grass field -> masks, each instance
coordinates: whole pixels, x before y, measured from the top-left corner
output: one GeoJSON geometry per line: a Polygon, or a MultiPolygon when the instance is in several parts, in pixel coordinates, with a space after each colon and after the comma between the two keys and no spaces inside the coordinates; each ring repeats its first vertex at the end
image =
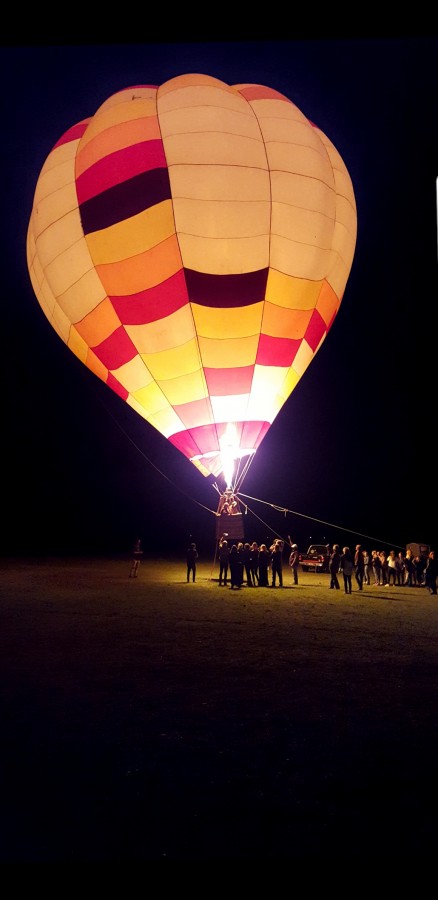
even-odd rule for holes
{"type": "Polygon", "coordinates": [[[425,588],[366,588],[349,596],[328,589],[329,576],[301,573],[296,587],[286,565],[283,589],[248,588],[234,591],[218,586],[218,566],[213,562],[199,564],[196,584],[187,584],[184,563],[163,559],[143,560],[138,579],[129,579],[129,559],[2,560],[0,595],[2,834],[0,863],[142,862],[161,859],[200,860],[375,859],[404,856],[434,858],[438,836],[434,792],[437,751],[437,676],[438,602],[425,588]]]}

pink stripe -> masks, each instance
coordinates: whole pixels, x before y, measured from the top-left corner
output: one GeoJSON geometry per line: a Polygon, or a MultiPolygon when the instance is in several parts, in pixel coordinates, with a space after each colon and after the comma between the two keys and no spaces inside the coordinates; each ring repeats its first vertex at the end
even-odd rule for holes
{"type": "Polygon", "coordinates": [[[295,340],[287,338],[279,338],[261,334],[259,344],[256,361],[257,364],[266,366],[287,367],[291,365],[301,344],[301,340],[295,340]]]}
{"type": "Polygon", "coordinates": [[[246,394],[250,393],[252,380],[254,371],[254,365],[245,367],[216,369],[208,368],[204,369],[208,389],[210,396],[221,396],[241,394],[246,394]]]}
{"type": "Polygon", "coordinates": [[[146,171],[166,167],[166,162],[162,142],[158,140],[152,140],[132,145],[110,154],[97,162],[79,176],[76,183],[77,193],[80,204],[108,189],[146,171]]]}
{"type": "Polygon", "coordinates": [[[55,145],[53,149],[57,148],[57,147],[70,142],[80,140],[86,130],[91,119],[88,118],[73,126],[65,132],[55,145]]]}
{"type": "Polygon", "coordinates": [[[125,401],[128,399],[129,393],[111,373],[108,373],[108,377],[106,383],[113,391],[125,401]]]}
{"type": "Polygon", "coordinates": [[[110,298],[119,319],[125,325],[139,325],[157,321],[172,314],[188,303],[188,298],[185,279],[182,269],[160,284],[136,294],[124,296],[111,296],[110,298]]]}
{"type": "MultiPolygon", "coordinates": [[[[169,441],[189,459],[194,456],[201,455],[211,452],[220,452],[219,440],[227,428],[227,423],[214,424],[195,427],[187,431],[176,433],[169,437],[169,441]]],[[[264,438],[270,426],[268,422],[255,422],[234,423],[239,436],[239,447],[249,450],[256,449],[264,438]]],[[[208,468],[208,460],[206,464],[208,468]]]]}
{"type": "Polygon", "coordinates": [[[306,331],[304,337],[314,352],[315,352],[322,338],[327,331],[327,327],[319,312],[315,309],[312,314],[311,318],[306,331]]]}
{"type": "Polygon", "coordinates": [[[97,346],[92,348],[95,354],[102,363],[109,369],[116,369],[134,358],[137,354],[137,350],[123,327],[118,327],[110,336],[97,346]]]}

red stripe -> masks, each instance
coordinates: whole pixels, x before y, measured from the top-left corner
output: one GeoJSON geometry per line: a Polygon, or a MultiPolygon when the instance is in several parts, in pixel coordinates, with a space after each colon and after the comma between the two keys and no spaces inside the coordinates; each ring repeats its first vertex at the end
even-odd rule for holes
{"type": "Polygon", "coordinates": [[[97,162],[79,176],[76,182],[77,193],[80,204],[114,186],[120,184],[141,173],[158,168],[167,167],[162,142],[158,140],[151,140],[129,146],[106,156],[97,162]]]}
{"type": "MultiPolygon", "coordinates": [[[[226,432],[227,423],[214,424],[201,426],[177,433],[169,437],[169,441],[188,458],[212,452],[220,452],[219,438],[226,432]]],[[[270,424],[262,421],[234,423],[239,437],[238,446],[244,449],[256,449],[268,431],[270,424]]],[[[208,460],[205,464],[208,466],[208,460]]]]}
{"type": "Polygon", "coordinates": [[[128,399],[129,393],[111,373],[108,373],[108,377],[106,383],[113,391],[125,401],[128,399]]]}
{"type": "Polygon", "coordinates": [[[246,394],[250,393],[254,369],[254,366],[218,369],[206,368],[204,370],[208,389],[210,396],[221,396],[241,394],[246,394]]]}
{"type": "Polygon", "coordinates": [[[110,298],[119,319],[125,325],[139,325],[157,321],[172,314],[188,303],[188,296],[183,271],[182,269],[161,283],[153,287],[132,295],[122,296],[111,296],[110,298]]]}
{"type": "Polygon", "coordinates": [[[243,423],[243,427],[240,444],[241,448],[253,449],[257,449],[269,429],[270,425],[269,422],[254,421],[252,422],[247,422],[243,423]]]}
{"type": "Polygon", "coordinates": [[[219,445],[217,437],[217,433],[214,425],[202,426],[198,428],[177,433],[169,437],[169,441],[189,459],[209,451],[219,451],[219,445]],[[198,442],[198,438],[201,441],[202,449],[198,442]]]}
{"type": "Polygon", "coordinates": [[[311,318],[306,331],[304,337],[314,352],[315,352],[322,338],[327,331],[327,327],[319,312],[315,309],[312,314],[311,318]]]}
{"type": "Polygon", "coordinates": [[[266,366],[289,367],[292,363],[301,344],[301,340],[295,340],[287,338],[279,338],[261,334],[259,344],[256,361],[257,364],[266,366]]]}
{"type": "Polygon", "coordinates": [[[79,140],[82,136],[86,130],[91,119],[88,118],[73,126],[64,133],[54,146],[53,150],[54,149],[64,144],[74,141],[79,140]]]}
{"type": "Polygon", "coordinates": [[[116,369],[133,359],[137,354],[137,350],[122,325],[114,331],[110,336],[97,346],[92,348],[99,360],[109,369],[116,369]]]}

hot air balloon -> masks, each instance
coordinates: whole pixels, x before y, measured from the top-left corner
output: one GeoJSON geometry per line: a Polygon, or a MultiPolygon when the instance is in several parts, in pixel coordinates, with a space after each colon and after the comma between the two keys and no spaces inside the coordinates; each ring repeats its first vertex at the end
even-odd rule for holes
{"type": "Polygon", "coordinates": [[[338,312],[353,260],[357,223],[354,190],[346,167],[331,141],[284,94],[259,84],[229,85],[209,75],[184,74],[157,86],[142,85],[125,88],[107,99],[95,113],[67,130],[46,158],[37,183],[27,236],[28,269],[35,294],[48,320],[73,353],[93,372],[207,476],[222,477],[229,488],[238,467],[248,463],[323,342],[338,312]]]}

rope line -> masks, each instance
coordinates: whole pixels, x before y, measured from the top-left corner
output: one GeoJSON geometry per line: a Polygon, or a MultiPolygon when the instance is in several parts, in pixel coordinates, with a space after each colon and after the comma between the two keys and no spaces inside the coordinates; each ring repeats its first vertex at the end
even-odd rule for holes
{"type": "Polygon", "coordinates": [[[322,524],[334,529],[357,535],[357,536],[365,538],[378,544],[383,544],[390,547],[403,550],[406,548],[394,543],[393,543],[367,535],[349,528],[332,523],[291,510],[285,507],[281,507],[274,504],[263,501],[245,494],[240,495],[248,499],[263,503],[278,511],[282,512],[286,515],[288,513],[322,524]]]}
{"type": "Polygon", "coordinates": [[[126,431],[112,413],[106,406],[100,398],[98,398],[106,412],[112,419],[119,429],[135,448],[140,455],[146,460],[148,464],[154,468],[156,472],[162,476],[165,480],[175,488],[185,497],[191,500],[194,504],[216,516],[216,511],[211,509],[198,501],[181,488],[160,469],[155,465],[126,431]]]}
{"type": "MultiPolygon", "coordinates": [[[[329,527],[365,538],[376,543],[404,550],[400,545],[369,536],[350,528],[346,528],[287,508],[237,491],[237,496],[263,504],[278,512],[284,513],[285,518],[288,513],[310,521],[325,525],[329,527]]],[[[105,410],[119,429],[146,461],[162,477],[185,497],[191,500],[191,502],[208,512],[217,517],[217,511],[209,508],[194,498],[181,488],[160,469],[155,465],[126,431],[108,408],[103,402],[102,398],[98,397],[105,410]]],[[[273,534],[284,540],[281,535],[244,503],[246,513],[250,513],[273,534]]],[[[252,454],[244,467],[239,482],[241,484],[256,454],[252,454]]],[[[216,483],[213,486],[217,493],[221,493],[216,483]]]]}

